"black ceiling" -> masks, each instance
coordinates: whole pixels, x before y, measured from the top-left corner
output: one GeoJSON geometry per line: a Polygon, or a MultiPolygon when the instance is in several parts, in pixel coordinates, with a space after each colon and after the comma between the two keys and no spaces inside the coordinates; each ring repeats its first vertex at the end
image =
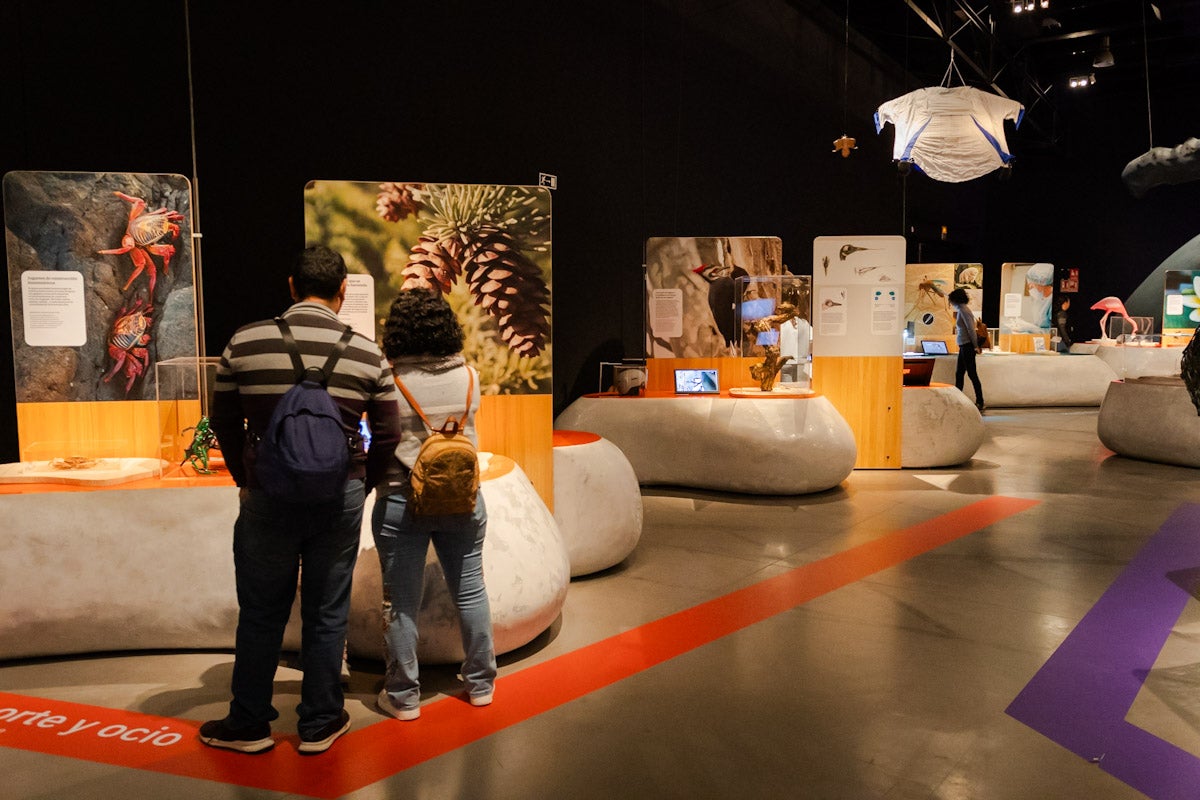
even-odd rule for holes
{"type": "Polygon", "coordinates": [[[997,0],[973,4],[964,0],[821,0],[843,21],[899,64],[913,79],[914,87],[966,84],[1020,101],[1027,109],[1022,139],[1025,146],[1058,148],[1073,129],[1085,128],[1094,137],[1097,126],[1119,125],[1129,132],[1137,131],[1144,144],[1174,146],[1191,136],[1200,136],[1200,0],[1050,0],[1044,9],[1040,0],[1023,0],[1020,13],[1014,11],[1016,0],[997,0]],[[1087,87],[1072,90],[1068,82],[1073,76],[1090,78],[1087,87]],[[1110,66],[1097,65],[1106,45],[1113,58],[1110,66]]]}

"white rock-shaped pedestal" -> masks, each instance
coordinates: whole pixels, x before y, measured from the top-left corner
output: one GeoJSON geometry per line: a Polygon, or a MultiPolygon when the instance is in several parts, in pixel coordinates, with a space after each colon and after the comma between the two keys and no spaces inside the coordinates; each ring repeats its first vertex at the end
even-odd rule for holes
{"type": "Polygon", "coordinates": [[[742,493],[791,495],[822,491],[837,486],[852,472],[858,451],[850,426],[823,395],[752,398],[710,397],[580,397],[556,419],[556,428],[593,432],[609,440],[623,452],[642,485],[673,485],[742,493]]]}
{"type": "Polygon", "coordinates": [[[1097,433],[1104,446],[1121,455],[1154,462],[1190,467],[1200,467],[1200,419],[1181,378],[1150,378],[1112,382],[1100,410],[1097,423],[1097,433]]]}
{"type": "MultiPolygon", "coordinates": [[[[203,487],[75,492],[36,492],[0,495],[0,515],[5,527],[0,543],[0,582],[4,595],[4,614],[0,614],[0,659],[120,650],[233,648],[238,614],[232,551],[233,526],[238,510],[238,489],[231,485],[203,487]]],[[[554,519],[523,472],[510,459],[494,456],[481,484],[490,516],[484,551],[485,574],[499,654],[519,648],[550,626],[560,613],[569,583],[569,562],[554,519]]],[[[366,507],[351,607],[349,645],[351,654],[383,660],[380,566],[369,527],[373,494],[366,507]]],[[[428,662],[458,662],[462,657],[457,617],[435,558],[427,569],[426,592],[420,621],[422,641],[419,657],[428,662]]],[[[297,612],[285,636],[285,649],[297,649],[301,643],[297,612]]]]}
{"type": "MultiPolygon", "coordinates": [[[[488,523],[483,552],[484,578],[492,613],[495,651],[499,655],[529,643],[558,617],[566,597],[571,572],[567,552],[554,518],[523,471],[509,458],[492,455],[481,486],[488,511],[488,523]]],[[[355,573],[348,645],[351,655],[383,660],[382,582],[379,558],[369,532],[370,506],[364,517],[364,541],[355,573]]],[[[432,546],[427,556],[424,595],[418,621],[420,637],[418,660],[423,663],[459,663],[464,657],[457,613],[432,546]]]]}
{"type": "Polygon", "coordinates": [[[237,616],[232,547],[233,526],[238,510],[238,489],[233,485],[207,487],[73,492],[39,492],[0,495],[0,515],[5,533],[0,538],[0,582],[4,611],[0,616],[0,659],[120,650],[233,648],[237,616]]]}
{"type": "MultiPolygon", "coordinates": [[[[1041,355],[985,353],[976,359],[986,405],[990,407],[1033,407],[1100,406],[1110,383],[1118,377],[1111,367],[1097,356],[1049,353],[1041,355]]],[[[932,377],[933,381],[953,385],[955,381],[956,356],[938,356],[932,377]]],[[[970,381],[964,380],[964,391],[973,404],[976,398],[970,381]]]]}
{"type": "Polygon", "coordinates": [[[636,474],[621,450],[604,438],[592,433],[556,430],[554,434],[554,516],[568,553],[571,577],[589,574],[618,564],[634,550],[641,536],[643,513],[641,494],[636,474]]]}
{"type": "Polygon", "coordinates": [[[903,394],[901,465],[907,468],[939,467],[960,464],[971,459],[984,440],[984,428],[981,416],[972,402],[957,388],[943,384],[935,384],[925,387],[904,387],[903,394]]]}

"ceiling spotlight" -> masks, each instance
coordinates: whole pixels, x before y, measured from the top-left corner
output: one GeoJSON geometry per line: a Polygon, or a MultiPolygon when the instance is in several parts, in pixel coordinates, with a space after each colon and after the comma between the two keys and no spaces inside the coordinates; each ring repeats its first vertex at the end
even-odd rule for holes
{"type": "Polygon", "coordinates": [[[1096,80],[1094,74],[1087,75],[1070,77],[1067,84],[1072,88],[1083,88],[1088,87],[1094,84],[1096,80]]]}
{"type": "Polygon", "coordinates": [[[1115,62],[1110,47],[1110,38],[1104,35],[1102,47],[1095,55],[1092,64],[1093,68],[1105,68],[1113,66],[1115,62]]]}
{"type": "Polygon", "coordinates": [[[1044,10],[1048,9],[1050,5],[1050,0],[1040,0],[1040,8],[1044,10]]]}
{"type": "Polygon", "coordinates": [[[1028,0],[1025,4],[1025,11],[1032,12],[1036,7],[1035,0],[1028,0]]]}
{"type": "Polygon", "coordinates": [[[1012,10],[1014,14],[1021,14],[1024,10],[1024,4],[1023,0],[1015,0],[1012,4],[1012,10]]]}

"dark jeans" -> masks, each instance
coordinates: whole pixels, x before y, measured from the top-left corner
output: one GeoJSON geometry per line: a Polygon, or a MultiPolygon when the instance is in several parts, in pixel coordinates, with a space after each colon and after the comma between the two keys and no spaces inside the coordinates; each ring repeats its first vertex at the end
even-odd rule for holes
{"type": "Polygon", "coordinates": [[[975,404],[981,408],[985,405],[981,383],[977,373],[976,358],[977,352],[975,346],[968,344],[960,344],[957,358],[955,379],[957,388],[962,391],[964,384],[964,375],[970,378],[975,393],[975,404]]]}
{"type": "Polygon", "coordinates": [[[344,702],[340,676],[350,601],[351,583],[358,552],[365,494],[363,480],[348,481],[343,501],[313,505],[296,505],[276,501],[256,489],[244,493],[234,531],[234,558],[239,610],[229,723],[235,727],[272,721],[279,716],[272,702],[274,678],[286,624],[295,597],[301,566],[302,665],[303,675],[298,727],[301,735],[314,732],[340,717],[344,702]]]}

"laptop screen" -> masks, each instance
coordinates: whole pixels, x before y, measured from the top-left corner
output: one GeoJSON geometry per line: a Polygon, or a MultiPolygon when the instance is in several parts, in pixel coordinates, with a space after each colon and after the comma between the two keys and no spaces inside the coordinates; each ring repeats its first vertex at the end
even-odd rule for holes
{"type": "Polygon", "coordinates": [[[675,377],[675,393],[680,394],[719,394],[718,369],[678,369],[674,371],[675,377]]]}
{"type": "Polygon", "coordinates": [[[948,355],[948,350],[947,343],[942,340],[922,340],[921,345],[923,354],[928,355],[948,355]]]}

